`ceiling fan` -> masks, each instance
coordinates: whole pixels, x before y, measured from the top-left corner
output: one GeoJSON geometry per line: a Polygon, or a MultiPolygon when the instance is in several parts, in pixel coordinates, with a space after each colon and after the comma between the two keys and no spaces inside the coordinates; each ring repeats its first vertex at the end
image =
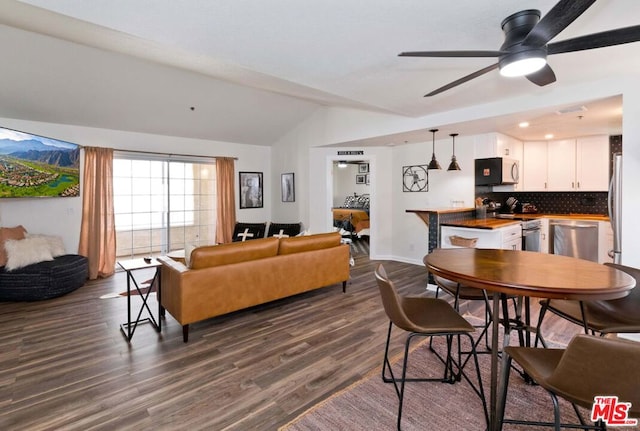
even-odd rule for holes
{"type": "Polygon", "coordinates": [[[398,56],[417,57],[498,57],[498,62],[447,84],[425,95],[427,97],[436,95],[487,73],[498,68],[502,76],[524,76],[530,81],[539,86],[544,86],[556,81],[555,74],[546,61],[547,55],[580,51],[640,41],[640,26],[634,26],[596,33],[552,43],[547,43],[568,26],[593,4],[596,0],[561,0],[541,19],[541,11],[532,9],[520,11],[504,19],[501,25],[506,39],[498,51],[428,51],[402,52],[398,56]]]}

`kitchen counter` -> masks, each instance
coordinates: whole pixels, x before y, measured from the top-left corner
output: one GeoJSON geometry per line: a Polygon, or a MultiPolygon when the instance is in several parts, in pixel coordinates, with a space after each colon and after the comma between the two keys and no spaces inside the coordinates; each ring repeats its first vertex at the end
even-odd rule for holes
{"type": "Polygon", "coordinates": [[[438,208],[416,209],[407,209],[406,212],[411,213],[429,213],[438,214],[455,213],[473,211],[476,209],[473,207],[444,207],[442,208],[438,208]]]}
{"type": "Polygon", "coordinates": [[[559,219],[587,220],[598,221],[609,221],[609,217],[607,215],[597,214],[580,214],[574,213],[564,214],[556,213],[558,214],[550,213],[520,213],[516,214],[502,214],[497,217],[509,220],[509,219],[516,220],[528,220],[540,218],[559,219]]]}
{"type": "Polygon", "coordinates": [[[488,218],[480,219],[464,220],[452,222],[443,222],[439,225],[444,226],[450,226],[471,228],[480,229],[494,229],[501,228],[507,226],[520,224],[519,220],[508,219],[488,218]]]}

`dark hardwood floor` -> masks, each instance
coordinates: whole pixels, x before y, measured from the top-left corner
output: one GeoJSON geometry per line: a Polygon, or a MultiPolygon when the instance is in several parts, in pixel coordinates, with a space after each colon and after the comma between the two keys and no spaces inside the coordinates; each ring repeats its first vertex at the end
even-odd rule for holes
{"type": "MultiPolygon", "coordinates": [[[[346,294],[342,293],[340,284],[191,325],[189,344],[183,344],[181,326],[167,313],[161,336],[148,325],[139,326],[130,345],[123,336],[118,325],[126,320],[126,297],[100,299],[102,295],[126,291],[125,276],[120,272],[108,279],[89,282],[77,291],[57,299],[31,303],[0,303],[0,430],[141,430],[145,429],[190,430],[275,430],[311,406],[362,377],[381,364],[388,321],[382,308],[373,272],[378,262],[369,261],[367,255],[357,255],[346,294]]],[[[425,291],[427,275],[424,267],[395,262],[383,262],[389,275],[404,294],[431,295],[425,291]]],[[[578,327],[551,319],[545,326],[551,336],[578,332],[578,327]]],[[[483,316],[481,307],[464,304],[460,312],[483,316]]],[[[403,341],[401,331],[395,331],[394,354],[400,352],[403,341]]],[[[151,275],[138,272],[139,279],[151,275]]]]}

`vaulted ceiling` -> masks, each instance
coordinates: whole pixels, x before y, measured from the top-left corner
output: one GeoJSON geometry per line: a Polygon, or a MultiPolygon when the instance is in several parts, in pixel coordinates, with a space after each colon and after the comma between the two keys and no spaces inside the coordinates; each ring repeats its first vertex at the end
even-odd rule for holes
{"type": "MultiPolygon", "coordinates": [[[[161,1],[155,0],[3,0],[0,4],[0,48],[4,54],[0,87],[0,117],[12,118],[261,145],[269,145],[321,106],[341,106],[418,117],[531,93],[543,98],[550,86],[573,85],[605,77],[622,70],[640,70],[640,43],[552,56],[548,59],[559,81],[547,87],[537,87],[523,78],[503,78],[495,71],[429,99],[423,94],[496,61],[492,59],[403,58],[396,55],[405,50],[496,50],[504,39],[499,23],[507,16],[522,9],[540,9],[543,15],[557,2],[553,0],[443,0],[391,2],[387,0],[325,0],[312,2],[296,0],[161,1]]],[[[599,0],[553,41],[638,24],[640,4],[637,0],[599,0]]],[[[612,107],[610,99],[587,111],[582,126],[599,116],[608,133],[620,128],[621,113],[597,114],[597,106],[612,107]]],[[[491,126],[507,134],[508,118],[491,126]]],[[[612,104],[620,106],[619,97],[612,104]]]]}

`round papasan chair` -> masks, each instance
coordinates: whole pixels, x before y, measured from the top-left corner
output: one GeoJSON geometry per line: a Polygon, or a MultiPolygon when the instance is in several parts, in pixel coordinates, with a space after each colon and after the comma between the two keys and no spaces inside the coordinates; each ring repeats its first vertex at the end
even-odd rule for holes
{"type": "Polygon", "coordinates": [[[74,254],[66,254],[60,238],[42,235],[28,235],[22,226],[14,228],[0,228],[0,265],[0,301],[38,301],[58,297],[77,289],[84,285],[88,277],[88,261],[86,257],[74,254]],[[25,256],[25,249],[32,252],[25,256]]]}

